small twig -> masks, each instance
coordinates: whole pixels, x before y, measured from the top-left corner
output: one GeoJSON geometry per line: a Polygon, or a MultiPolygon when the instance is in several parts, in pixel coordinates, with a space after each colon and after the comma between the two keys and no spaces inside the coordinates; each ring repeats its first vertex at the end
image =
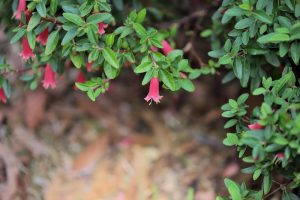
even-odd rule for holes
{"type": "Polygon", "coordinates": [[[42,18],[45,22],[46,21],[50,22],[59,26],[64,25],[62,23],[57,20],[57,18],[44,17],[42,18]]]}
{"type": "Polygon", "coordinates": [[[276,183],[281,185],[270,193],[266,195],[263,199],[263,200],[267,200],[266,199],[274,194],[280,190],[281,190],[285,187],[292,183],[294,181],[290,181],[289,183],[284,184],[276,183]]]}
{"type": "Polygon", "coordinates": [[[191,20],[193,20],[195,18],[202,17],[206,15],[207,13],[207,11],[205,10],[199,10],[195,12],[188,16],[184,17],[177,22],[176,25],[177,23],[179,27],[180,26],[190,21],[191,20]]]}
{"type": "Polygon", "coordinates": [[[205,16],[207,13],[206,9],[202,9],[204,10],[198,10],[189,15],[182,18],[178,21],[163,23],[158,24],[157,27],[162,28],[169,28],[174,25],[177,25],[179,27],[183,25],[196,18],[205,16]]]}
{"type": "Polygon", "coordinates": [[[194,47],[193,46],[192,44],[191,49],[191,53],[195,58],[202,68],[203,67],[206,65],[203,61],[202,59],[197,53],[194,47]]]}
{"type": "Polygon", "coordinates": [[[32,70],[32,68],[23,68],[19,69],[10,69],[1,71],[0,69],[0,76],[6,76],[12,74],[21,74],[28,71],[32,70]]]}

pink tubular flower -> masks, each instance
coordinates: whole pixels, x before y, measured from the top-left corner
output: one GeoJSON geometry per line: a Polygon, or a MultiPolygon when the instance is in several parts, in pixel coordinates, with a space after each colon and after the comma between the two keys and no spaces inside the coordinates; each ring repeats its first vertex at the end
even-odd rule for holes
{"type": "Polygon", "coordinates": [[[107,26],[109,25],[102,22],[101,22],[99,23],[98,24],[98,33],[100,36],[104,34],[105,32],[105,28],[109,27],[107,26]]]}
{"type": "Polygon", "coordinates": [[[42,31],[36,39],[37,41],[41,43],[41,44],[45,46],[47,42],[49,31],[47,27],[43,32],[42,31]]]}
{"type": "Polygon", "coordinates": [[[25,60],[29,60],[27,59],[32,58],[33,60],[34,56],[34,55],[30,46],[29,45],[28,40],[26,36],[24,36],[22,42],[23,49],[21,53],[20,52],[20,56],[25,60]]]}
{"type": "MultiPolygon", "coordinates": [[[[76,83],[84,83],[86,80],[85,76],[83,72],[79,71],[77,75],[76,83]]],[[[76,90],[79,89],[75,86],[77,85],[74,85],[74,89],[76,90]]]]}
{"type": "Polygon", "coordinates": [[[158,51],[158,48],[154,46],[152,46],[150,47],[151,51],[156,52],[158,51]]]}
{"type": "Polygon", "coordinates": [[[168,55],[172,50],[173,52],[173,49],[169,43],[165,40],[162,41],[162,46],[163,46],[162,50],[165,55],[168,55]]]}
{"type": "Polygon", "coordinates": [[[26,9],[26,0],[19,0],[19,4],[15,15],[16,17],[16,19],[20,20],[21,18],[22,11],[23,13],[26,9]]]}
{"type": "Polygon", "coordinates": [[[163,97],[159,95],[159,79],[157,77],[153,77],[150,82],[149,92],[147,96],[144,98],[148,103],[150,100],[150,104],[152,100],[157,103],[159,103],[161,98],[163,97]]]}
{"type": "Polygon", "coordinates": [[[263,129],[263,126],[256,122],[257,123],[255,123],[248,125],[248,128],[251,130],[258,130],[263,129]]]}
{"type": "Polygon", "coordinates": [[[86,80],[84,73],[80,71],[77,76],[76,82],[80,83],[84,83],[86,80]]]}
{"type": "Polygon", "coordinates": [[[93,63],[91,63],[87,62],[86,64],[86,68],[88,72],[91,72],[92,71],[92,67],[93,63]]]}
{"type": "Polygon", "coordinates": [[[278,153],[277,152],[276,157],[280,160],[284,159],[284,154],[282,153],[278,153]]]}
{"type": "Polygon", "coordinates": [[[44,76],[43,85],[44,88],[47,89],[48,89],[50,85],[51,88],[55,88],[56,86],[55,75],[56,75],[54,71],[52,69],[50,65],[51,64],[46,64],[44,76]]]}
{"type": "Polygon", "coordinates": [[[3,103],[7,103],[7,98],[3,89],[4,88],[0,88],[0,101],[3,103]]]}

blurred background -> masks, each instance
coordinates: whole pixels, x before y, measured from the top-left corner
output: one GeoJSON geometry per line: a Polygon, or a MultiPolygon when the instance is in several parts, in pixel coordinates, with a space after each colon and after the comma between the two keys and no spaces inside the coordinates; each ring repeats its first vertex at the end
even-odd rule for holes
{"type": "MultiPolygon", "coordinates": [[[[221,83],[223,72],[219,71],[216,76],[203,76],[195,81],[196,91],[192,93],[183,92],[173,93],[163,90],[160,94],[164,96],[160,105],[150,105],[144,100],[149,86],[140,86],[141,77],[135,76],[130,68],[125,68],[120,78],[112,82],[108,92],[98,98],[96,102],[90,101],[87,96],[74,88],[75,72],[59,77],[57,89],[46,91],[41,87],[34,91],[30,91],[20,84],[18,79],[22,72],[7,75],[14,84],[13,96],[9,103],[0,107],[0,199],[7,200],[15,199],[34,200],[38,199],[53,200],[181,200],[185,199],[212,200],[226,191],[223,184],[224,176],[248,182],[249,177],[239,174],[240,165],[233,150],[222,145],[222,141],[225,136],[220,108],[228,98],[234,98],[240,93],[239,84],[234,82],[225,85],[221,83]]],[[[185,51],[185,57],[190,59],[194,66],[201,66],[208,61],[207,53],[210,49],[209,42],[200,37],[200,33],[211,25],[210,18],[217,8],[219,1],[191,0],[163,0],[128,1],[114,0],[115,14],[120,20],[125,18],[132,9],[146,7],[148,11],[148,25],[173,31],[174,46],[185,51]]],[[[16,69],[21,69],[23,64],[18,54],[19,45],[10,46],[2,27],[0,35],[0,53],[8,58],[9,63],[16,69]]]]}

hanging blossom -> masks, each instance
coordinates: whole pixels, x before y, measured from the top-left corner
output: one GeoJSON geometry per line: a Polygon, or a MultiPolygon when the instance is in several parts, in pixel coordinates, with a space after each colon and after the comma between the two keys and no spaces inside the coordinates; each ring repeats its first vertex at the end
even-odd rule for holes
{"type": "Polygon", "coordinates": [[[26,36],[24,36],[22,40],[22,44],[23,48],[20,54],[20,55],[24,60],[28,60],[30,58],[34,59],[33,58],[35,57],[31,48],[29,45],[28,40],[26,36]]]}
{"type": "Polygon", "coordinates": [[[256,122],[257,123],[255,123],[248,125],[248,128],[251,130],[258,130],[263,129],[263,126],[256,122]]]}
{"type": "Polygon", "coordinates": [[[158,48],[154,46],[152,46],[150,47],[151,51],[156,52],[158,51],[158,48]]]}
{"type": "Polygon", "coordinates": [[[98,33],[100,36],[104,34],[105,32],[105,30],[108,26],[109,25],[102,22],[101,22],[99,23],[98,24],[98,33]]]}
{"type": "Polygon", "coordinates": [[[148,95],[144,98],[148,103],[150,100],[150,105],[152,101],[152,100],[157,103],[159,103],[161,98],[163,97],[159,95],[159,79],[157,77],[153,77],[150,82],[149,92],[148,95]]]}
{"type": "Polygon", "coordinates": [[[172,50],[173,52],[173,49],[169,43],[165,40],[162,41],[162,46],[163,46],[162,50],[165,55],[168,55],[172,50]]]}
{"type": "Polygon", "coordinates": [[[279,160],[283,160],[284,158],[284,154],[282,153],[277,153],[276,156],[279,160]]]}
{"type": "Polygon", "coordinates": [[[7,103],[7,98],[3,89],[4,88],[0,88],[0,101],[3,103],[7,103]]]}
{"type": "Polygon", "coordinates": [[[26,9],[26,0],[19,0],[19,4],[15,15],[16,19],[20,20],[21,18],[22,11],[23,13],[26,9]]]}
{"type": "Polygon", "coordinates": [[[43,32],[40,33],[36,39],[37,41],[41,43],[41,44],[45,46],[46,45],[49,33],[49,31],[47,27],[43,32]]]}
{"type": "Polygon", "coordinates": [[[51,88],[55,88],[56,86],[55,75],[56,75],[54,71],[52,69],[50,64],[46,64],[44,76],[43,85],[44,88],[47,89],[48,89],[50,85],[51,88]]]}
{"type": "Polygon", "coordinates": [[[93,63],[91,63],[87,62],[86,64],[86,68],[88,72],[91,72],[92,71],[92,67],[93,63]]]}
{"type": "Polygon", "coordinates": [[[83,72],[79,71],[78,75],[77,76],[76,82],[80,83],[84,83],[86,80],[85,76],[83,72]]]}
{"type": "MultiPolygon", "coordinates": [[[[83,72],[79,71],[77,75],[76,82],[77,83],[84,83],[86,80],[85,76],[83,72]]],[[[74,85],[74,89],[77,90],[78,89],[76,85],[74,85]]]]}

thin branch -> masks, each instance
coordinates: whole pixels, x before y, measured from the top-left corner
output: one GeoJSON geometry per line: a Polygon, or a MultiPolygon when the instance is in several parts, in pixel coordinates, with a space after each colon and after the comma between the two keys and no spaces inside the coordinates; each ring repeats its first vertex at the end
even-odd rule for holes
{"type": "Polygon", "coordinates": [[[57,18],[44,17],[42,18],[45,22],[46,21],[50,22],[59,26],[64,25],[62,23],[57,20],[57,18]]]}
{"type": "MultiPolygon", "coordinates": [[[[263,200],[267,200],[266,199],[274,194],[280,190],[281,190],[286,187],[294,181],[290,181],[290,182],[284,184],[280,184],[281,185],[270,193],[266,195],[263,199],[263,200]]],[[[276,183],[278,184],[280,183],[276,183]]]]}
{"type": "Polygon", "coordinates": [[[28,71],[32,70],[32,68],[22,68],[20,69],[12,69],[4,70],[0,70],[0,76],[7,76],[12,74],[16,75],[15,74],[19,75],[17,74],[21,74],[28,71]]]}

